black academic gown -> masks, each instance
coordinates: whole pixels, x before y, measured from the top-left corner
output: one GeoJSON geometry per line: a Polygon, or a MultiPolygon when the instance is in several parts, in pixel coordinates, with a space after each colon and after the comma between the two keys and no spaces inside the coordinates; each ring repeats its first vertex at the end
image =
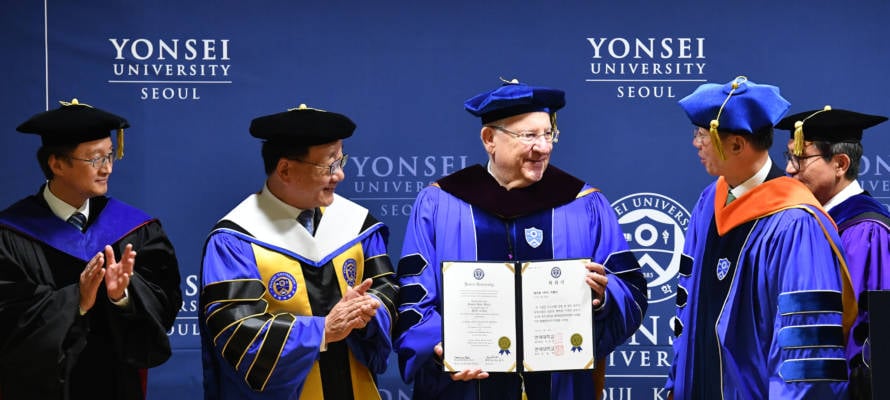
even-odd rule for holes
{"type": "Polygon", "coordinates": [[[181,305],[180,275],[174,251],[159,222],[135,208],[106,197],[95,197],[90,200],[90,218],[83,232],[55,216],[39,193],[24,199],[0,213],[0,358],[0,399],[144,399],[145,369],[159,365],[169,358],[171,351],[167,334],[181,305]],[[103,283],[99,288],[95,305],[85,316],[79,316],[79,277],[89,259],[108,244],[112,245],[116,260],[129,242],[137,253],[134,274],[128,287],[129,304],[123,308],[109,302],[103,283]]]}

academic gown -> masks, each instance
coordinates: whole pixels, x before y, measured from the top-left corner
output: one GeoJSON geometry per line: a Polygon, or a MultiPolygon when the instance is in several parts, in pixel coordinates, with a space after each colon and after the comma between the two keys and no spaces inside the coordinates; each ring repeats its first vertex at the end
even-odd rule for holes
{"type": "Polygon", "coordinates": [[[181,305],[180,279],[174,251],[159,222],[139,210],[108,197],[95,197],[90,200],[90,218],[83,232],[54,215],[40,193],[22,200],[0,213],[0,326],[4,327],[0,332],[0,397],[4,400],[27,399],[143,399],[145,390],[145,369],[159,365],[168,359],[171,353],[167,334],[181,305]],[[123,308],[109,302],[103,283],[98,290],[95,305],[83,316],[79,316],[79,278],[88,261],[108,243],[113,247],[117,261],[128,242],[138,254],[128,289],[129,304],[123,308]]]}
{"type": "MultiPolygon", "coordinates": [[[[592,187],[551,165],[545,172],[542,180],[528,187],[508,191],[502,188],[482,166],[476,165],[447,176],[419,193],[409,220],[398,272],[401,287],[398,324],[395,343],[403,379],[413,386],[415,399],[520,399],[521,386],[518,374],[491,374],[489,378],[467,382],[453,382],[443,369],[440,358],[433,354],[434,346],[442,340],[441,261],[503,261],[587,258],[604,265],[609,275],[605,303],[595,314],[596,359],[603,358],[638,329],[647,307],[646,284],[636,259],[629,249],[614,213],[604,195],[592,187]]],[[[591,371],[560,373],[523,373],[528,399],[590,399],[595,395],[591,371]]]]}
{"type": "Polygon", "coordinates": [[[269,192],[265,191],[247,198],[220,221],[208,237],[204,251],[200,318],[206,399],[379,399],[374,376],[385,371],[391,348],[391,327],[395,319],[395,303],[398,290],[392,266],[386,251],[388,229],[360,206],[336,194],[333,204],[322,210],[315,235],[311,236],[295,219],[274,206],[269,192]],[[352,331],[346,339],[328,344],[325,352],[321,350],[325,317],[346,290],[368,278],[374,281],[368,293],[380,300],[381,306],[365,328],[352,331]]]}
{"type": "MultiPolygon", "coordinates": [[[[869,290],[890,289],[890,273],[884,273],[883,269],[890,264],[890,214],[885,206],[866,193],[862,193],[849,198],[831,209],[829,213],[837,224],[845,253],[845,257],[852,281],[855,296],[858,300],[862,293],[869,290]]],[[[865,331],[858,335],[851,335],[847,349],[847,358],[851,359],[861,352],[862,345],[861,338],[862,334],[867,335],[867,326],[857,329],[861,325],[867,321],[867,314],[862,314],[857,317],[855,329],[865,331]],[[860,336],[860,340],[857,344],[855,336],[860,336]]]]}
{"type": "Polygon", "coordinates": [[[846,397],[847,372],[843,348],[856,308],[836,229],[810,192],[798,181],[785,177],[782,171],[773,167],[766,181],[727,206],[728,185],[722,177],[705,189],[694,209],[687,232],[678,285],[678,323],[675,327],[674,357],[667,384],[676,399],[837,399],[846,397]]]}

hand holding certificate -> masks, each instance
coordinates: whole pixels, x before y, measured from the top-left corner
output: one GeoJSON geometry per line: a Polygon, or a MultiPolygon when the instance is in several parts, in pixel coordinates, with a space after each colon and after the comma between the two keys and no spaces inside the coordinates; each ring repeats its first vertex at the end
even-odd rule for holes
{"type": "Polygon", "coordinates": [[[445,262],[442,267],[443,285],[443,323],[444,369],[451,372],[479,368],[484,371],[497,372],[546,371],[592,369],[594,365],[594,352],[592,292],[587,280],[586,259],[513,263],[499,262],[445,262]]]}

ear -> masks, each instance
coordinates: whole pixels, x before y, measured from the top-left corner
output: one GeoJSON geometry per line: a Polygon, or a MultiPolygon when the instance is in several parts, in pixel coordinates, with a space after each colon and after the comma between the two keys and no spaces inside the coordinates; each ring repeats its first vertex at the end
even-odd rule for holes
{"type": "Polygon", "coordinates": [[[835,170],[838,177],[841,177],[845,175],[851,164],[851,160],[847,154],[836,154],[832,156],[832,160],[836,166],[835,170]]]}
{"type": "Polygon", "coordinates": [[[61,157],[56,156],[55,154],[51,154],[48,158],[47,163],[54,176],[64,175],[65,170],[63,167],[63,163],[67,162],[61,157]]]}
{"type": "Polygon", "coordinates": [[[290,161],[283,157],[278,159],[275,169],[274,174],[278,176],[281,181],[287,182],[292,176],[290,169],[290,161]]]}
{"type": "Polygon", "coordinates": [[[487,153],[493,154],[495,145],[494,142],[494,129],[486,126],[482,126],[480,133],[480,138],[482,142],[487,153]]]}
{"type": "Polygon", "coordinates": [[[747,142],[739,135],[731,135],[730,146],[730,150],[735,154],[741,152],[747,142]]]}

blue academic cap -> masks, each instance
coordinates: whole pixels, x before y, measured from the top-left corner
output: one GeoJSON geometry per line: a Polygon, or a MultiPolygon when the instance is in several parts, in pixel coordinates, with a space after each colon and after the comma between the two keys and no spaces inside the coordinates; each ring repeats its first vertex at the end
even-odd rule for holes
{"type": "Polygon", "coordinates": [[[502,79],[503,83],[500,87],[474,96],[464,102],[465,109],[473,115],[481,118],[483,124],[516,115],[532,112],[542,112],[553,113],[565,106],[565,91],[551,88],[530,86],[519,82],[515,79],[511,81],[506,81],[502,79]]]}
{"type": "Polygon", "coordinates": [[[686,111],[688,117],[694,125],[708,129],[715,128],[720,131],[738,134],[750,134],[768,127],[772,127],[783,117],[790,107],[790,103],[780,95],[778,87],[764,84],[757,84],[748,80],[743,75],[725,84],[702,84],[692,93],[679,101],[680,106],[686,111]]]}

